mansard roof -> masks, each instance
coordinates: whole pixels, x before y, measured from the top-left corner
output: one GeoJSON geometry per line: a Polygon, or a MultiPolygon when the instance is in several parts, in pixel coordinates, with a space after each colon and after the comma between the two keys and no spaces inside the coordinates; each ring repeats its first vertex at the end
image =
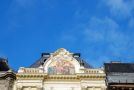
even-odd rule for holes
{"type": "Polygon", "coordinates": [[[0,58],[0,71],[8,71],[9,69],[9,67],[6,59],[4,58],[0,58]]]}
{"type": "Polygon", "coordinates": [[[114,72],[117,73],[115,72],[120,73],[134,73],[134,63],[106,63],[104,64],[105,68],[105,72],[107,73],[111,73],[114,72]]]}
{"type": "MultiPolygon", "coordinates": [[[[31,68],[35,68],[39,67],[39,66],[44,64],[45,61],[49,58],[52,53],[42,53],[41,56],[41,58],[39,59],[29,67],[31,68]]],[[[73,53],[72,55],[80,64],[80,65],[85,67],[86,68],[92,68],[87,62],[80,57],[80,53],[73,53]]]]}
{"type": "Polygon", "coordinates": [[[104,64],[105,70],[106,75],[107,73],[107,77],[106,80],[107,78],[107,83],[111,84],[114,83],[134,83],[134,78],[133,80],[134,74],[134,63],[119,63],[115,62],[117,63],[106,63],[104,64]]]}
{"type": "Polygon", "coordinates": [[[114,74],[107,75],[107,82],[110,83],[134,83],[134,79],[133,76],[134,78],[134,73],[119,73],[117,74],[118,73],[114,74]]]}
{"type": "Polygon", "coordinates": [[[42,53],[42,54],[41,58],[35,61],[30,67],[31,68],[36,68],[40,66],[41,64],[42,66],[44,62],[49,58],[49,53],[42,53]],[[48,56],[45,56],[45,54],[48,55],[48,56]],[[43,56],[43,54],[44,54],[44,55],[43,56]]]}

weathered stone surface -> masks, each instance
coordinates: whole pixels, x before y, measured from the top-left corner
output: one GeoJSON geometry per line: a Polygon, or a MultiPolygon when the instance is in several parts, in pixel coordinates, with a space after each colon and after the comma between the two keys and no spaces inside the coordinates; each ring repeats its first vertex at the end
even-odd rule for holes
{"type": "Polygon", "coordinates": [[[0,90],[13,90],[14,81],[16,78],[16,77],[15,73],[11,70],[10,69],[8,65],[7,60],[0,58],[0,90]]]}

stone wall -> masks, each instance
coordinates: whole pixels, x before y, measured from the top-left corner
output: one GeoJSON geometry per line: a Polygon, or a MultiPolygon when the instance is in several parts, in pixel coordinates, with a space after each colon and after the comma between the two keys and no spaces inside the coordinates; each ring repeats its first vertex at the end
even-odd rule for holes
{"type": "Polygon", "coordinates": [[[15,78],[16,78],[14,73],[10,72],[6,71],[8,72],[2,73],[4,72],[0,72],[0,90],[13,90],[13,87],[15,78]]]}
{"type": "Polygon", "coordinates": [[[7,90],[6,85],[5,84],[6,80],[0,80],[0,90],[7,90]]]}

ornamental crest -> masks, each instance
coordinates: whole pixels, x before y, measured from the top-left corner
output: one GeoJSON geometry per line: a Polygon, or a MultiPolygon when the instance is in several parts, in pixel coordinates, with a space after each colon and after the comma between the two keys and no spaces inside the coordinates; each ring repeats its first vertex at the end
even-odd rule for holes
{"type": "Polygon", "coordinates": [[[53,58],[51,58],[52,60],[53,61],[49,64],[48,69],[48,74],[53,75],[57,74],[61,74],[65,75],[74,74],[75,72],[75,68],[73,64],[72,63],[72,56],[70,56],[71,54],[67,51],[64,49],[62,48],[58,50],[53,54],[52,53],[53,58]]]}

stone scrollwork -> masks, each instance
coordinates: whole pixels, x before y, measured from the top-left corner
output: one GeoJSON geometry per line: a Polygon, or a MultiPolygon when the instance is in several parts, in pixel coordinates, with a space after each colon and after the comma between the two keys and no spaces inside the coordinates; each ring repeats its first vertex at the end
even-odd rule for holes
{"type": "Polygon", "coordinates": [[[66,50],[67,49],[62,48],[58,49],[54,54],[53,52],[53,56],[62,55],[70,55],[70,53],[66,50]]]}

